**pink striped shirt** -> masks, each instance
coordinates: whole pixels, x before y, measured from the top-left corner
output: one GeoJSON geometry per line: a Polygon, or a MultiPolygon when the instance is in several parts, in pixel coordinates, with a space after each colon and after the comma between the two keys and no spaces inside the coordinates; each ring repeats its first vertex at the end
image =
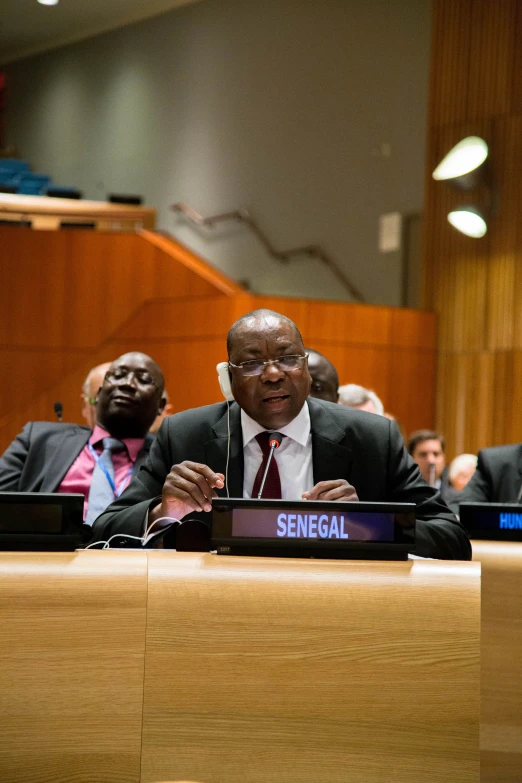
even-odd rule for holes
{"type": "MultiPolygon", "coordinates": [[[[100,426],[96,425],[88,441],[69,469],[57,490],[60,493],[80,493],[84,495],[84,521],[87,514],[88,496],[95,464],[95,460],[89,448],[89,443],[99,455],[103,450],[102,438],[113,437],[100,426]]],[[[127,449],[113,453],[113,461],[115,476],[115,482],[118,494],[127,486],[133,476],[128,474],[144,444],[144,438],[127,438],[122,440],[127,449]]]]}

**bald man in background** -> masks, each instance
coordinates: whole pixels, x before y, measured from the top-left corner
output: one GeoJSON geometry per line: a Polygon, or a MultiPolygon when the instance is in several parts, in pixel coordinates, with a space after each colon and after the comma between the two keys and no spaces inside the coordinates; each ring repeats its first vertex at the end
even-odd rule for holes
{"type": "Polygon", "coordinates": [[[357,384],[347,384],[339,387],[339,400],[340,404],[353,408],[384,416],[384,405],[375,392],[357,384]]]}
{"type": "Polygon", "coordinates": [[[111,362],[105,362],[91,369],[84,381],[81,394],[82,404],[81,415],[85,420],[90,429],[94,429],[96,422],[96,399],[98,392],[102,385],[105,375],[111,366],[111,362]]]}

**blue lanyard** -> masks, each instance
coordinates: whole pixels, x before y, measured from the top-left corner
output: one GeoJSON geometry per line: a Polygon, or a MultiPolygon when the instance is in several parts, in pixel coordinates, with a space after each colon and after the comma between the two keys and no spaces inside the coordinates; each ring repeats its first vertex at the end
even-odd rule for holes
{"type": "Polygon", "coordinates": [[[105,475],[111,487],[116,498],[117,498],[121,495],[129,480],[133,472],[134,464],[132,464],[128,472],[121,483],[119,489],[116,487],[115,483],[105,465],[101,461],[99,456],[89,441],[88,446],[91,454],[105,475]]]}

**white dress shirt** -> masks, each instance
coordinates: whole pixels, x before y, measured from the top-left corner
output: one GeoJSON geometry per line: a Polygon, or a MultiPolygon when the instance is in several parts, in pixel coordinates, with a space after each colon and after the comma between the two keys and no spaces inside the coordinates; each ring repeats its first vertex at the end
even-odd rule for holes
{"type": "MultiPolygon", "coordinates": [[[[281,480],[282,500],[301,500],[303,492],[310,490],[314,487],[312,457],[312,442],[309,410],[306,401],[299,414],[287,425],[274,431],[280,432],[284,437],[280,447],[275,450],[273,457],[277,463],[281,480]]],[[[243,440],[244,466],[243,497],[250,498],[255,478],[263,459],[263,453],[255,436],[266,429],[251,418],[241,408],[241,420],[243,440]]]]}

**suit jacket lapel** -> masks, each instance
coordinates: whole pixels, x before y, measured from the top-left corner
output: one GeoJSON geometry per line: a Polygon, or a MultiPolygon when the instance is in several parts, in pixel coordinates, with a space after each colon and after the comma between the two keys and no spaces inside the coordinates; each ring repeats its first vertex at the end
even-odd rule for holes
{"type": "MultiPolygon", "coordinates": [[[[243,475],[244,471],[243,444],[240,413],[240,407],[235,403],[231,403],[229,411],[230,417],[230,450],[228,472],[228,492],[230,497],[242,498],[243,494],[243,475]]],[[[206,463],[214,470],[226,476],[227,456],[229,438],[227,412],[220,418],[213,427],[214,438],[205,443],[206,463]]],[[[221,496],[227,497],[226,488],[216,491],[221,496]]]]}
{"type": "Polygon", "coordinates": [[[350,481],[352,464],[352,451],[346,445],[342,445],[341,441],[346,440],[346,431],[339,426],[329,411],[313,398],[308,398],[311,423],[313,457],[313,467],[314,483],[339,478],[343,478],[350,481]]]}
{"type": "Polygon", "coordinates": [[[77,428],[79,430],[64,427],[64,432],[56,444],[53,454],[52,464],[45,466],[45,471],[43,477],[40,492],[55,492],[59,487],[64,477],[86,444],[91,434],[90,430],[77,428]]]}

